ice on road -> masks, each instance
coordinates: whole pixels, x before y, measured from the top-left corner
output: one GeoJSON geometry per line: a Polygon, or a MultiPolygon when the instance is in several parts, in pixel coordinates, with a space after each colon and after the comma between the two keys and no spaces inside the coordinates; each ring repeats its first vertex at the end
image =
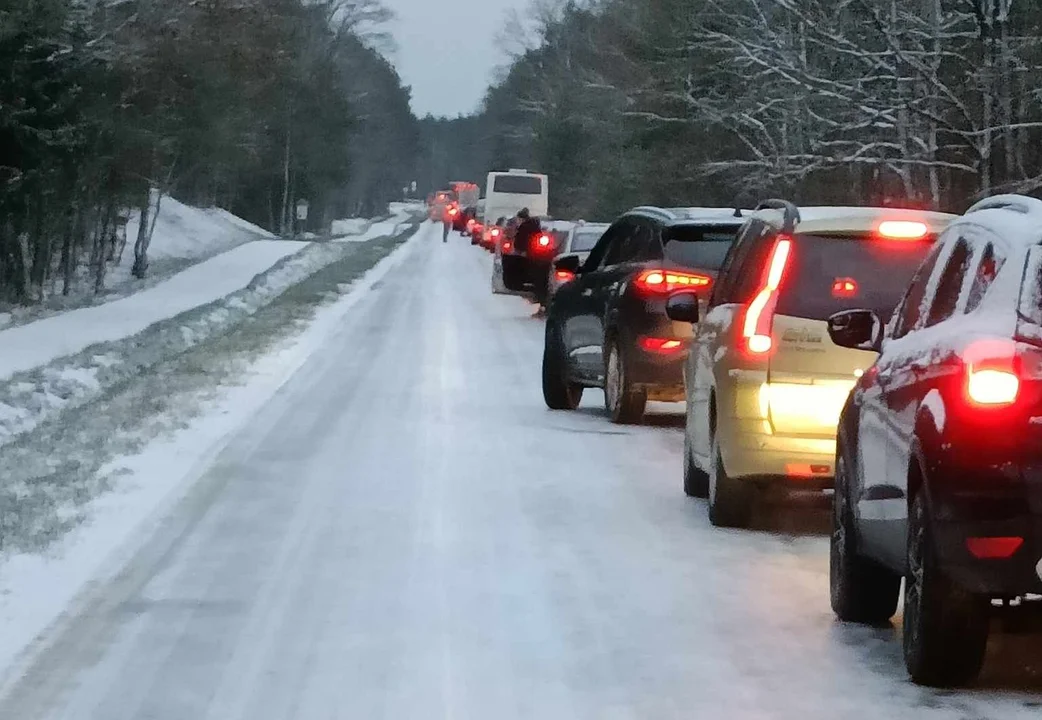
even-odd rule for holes
{"type": "Polygon", "coordinates": [[[94,344],[122,339],[138,333],[155,323],[224,297],[247,286],[252,279],[270,268],[280,260],[304,248],[304,243],[278,240],[260,240],[246,243],[191,267],[155,286],[121,299],[99,305],[73,310],[0,332],[0,381],[20,372],[44,365],[55,359],[77,353],[94,344]]]}
{"type": "Polygon", "coordinates": [[[528,718],[737,719],[1038,718],[1037,694],[1006,690],[940,693],[911,686],[901,665],[899,631],[839,625],[827,607],[827,539],[818,535],[713,530],[702,503],[684,498],[679,477],[682,440],[675,417],[654,418],[650,427],[620,428],[605,420],[599,392],[589,392],[578,413],[553,413],[543,407],[539,386],[543,326],[523,300],[489,294],[489,257],[455,236],[447,246],[434,226],[404,263],[358,304],[340,331],[226,447],[189,496],[113,581],[95,590],[51,639],[0,708],[3,718],[137,720],[528,718]]]}

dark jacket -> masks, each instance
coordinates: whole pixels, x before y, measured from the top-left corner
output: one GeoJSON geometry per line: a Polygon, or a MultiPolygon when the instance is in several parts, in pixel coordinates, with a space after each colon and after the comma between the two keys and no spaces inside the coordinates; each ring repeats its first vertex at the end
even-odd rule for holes
{"type": "Polygon", "coordinates": [[[522,252],[526,254],[529,252],[531,243],[534,239],[541,231],[541,225],[537,218],[531,217],[522,221],[518,226],[515,232],[514,241],[514,245],[518,252],[522,252]]]}

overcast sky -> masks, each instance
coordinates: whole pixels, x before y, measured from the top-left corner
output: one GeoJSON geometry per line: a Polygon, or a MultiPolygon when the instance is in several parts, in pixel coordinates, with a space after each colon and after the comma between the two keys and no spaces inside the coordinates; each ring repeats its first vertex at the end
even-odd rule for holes
{"type": "Polygon", "coordinates": [[[477,108],[492,77],[493,68],[505,62],[504,54],[497,49],[496,37],[503,28],[508,8],[526,8],[528,0],[385,0],[385,4],[396,13],[397,18],[390,28],[398,47],[392,58],[405,84],[412,86],[412,104],[417,116],[430,114],[453,117],[459,114],[468,114],[477,108]]]}

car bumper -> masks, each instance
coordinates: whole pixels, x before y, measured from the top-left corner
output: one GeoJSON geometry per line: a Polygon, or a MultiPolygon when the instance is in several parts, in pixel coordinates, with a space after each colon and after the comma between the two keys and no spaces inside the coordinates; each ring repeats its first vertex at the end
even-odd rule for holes
{"type": "Polygon", "coordinates": [[[683,367],[688,354],[687,341],[684,341],[684,348],[667,353],[650,352],[643,349],[635,342],[631,350],[630,365],[629,369],[633,384],[646,392],[649,400],[668,402],[678,402],[686,399],[683,378],[683,367]]]}
{"type": "Polygon", "coordinates": [[[967,469],[968,464],[961,464],[960,469],[949,468],[944,474],[929,474],[933,479],[929,486],[936,549],[942,565],[953,580],[970,591],[1000,597],[1012,597],[1028,593],[1042,593],[1042,578],[1038,575],[1042,565],[1042,468],[1021,472],[1008,467],[979,467],[974,470],[967,469]],[[980,557],[980,539],[991,540],[996,538],[1013,539],[1017,545],[1008,556],[980,557]]]}
{"type": "Polygon", "coordinates": [[[778,435],[768,431],[763,420],[737,420],[723,421],[718,429],[722,457],[727,474],[734,479],[747,479],[769,483],[786,484],[798,489],[817,490],[831,488],[833,484],[836,447],[836,437],[806,437],[778,435]]]}

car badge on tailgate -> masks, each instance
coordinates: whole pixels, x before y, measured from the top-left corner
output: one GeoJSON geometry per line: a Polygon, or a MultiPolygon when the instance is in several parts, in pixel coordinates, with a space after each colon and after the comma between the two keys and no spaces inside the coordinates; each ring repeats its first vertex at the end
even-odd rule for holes
{"type": "Polygon", "coordinates": [[[787,343],[822,344],[823,340],[822,334],[805,328],[790,328],[783,333],[782,340],[787,343]]]}

